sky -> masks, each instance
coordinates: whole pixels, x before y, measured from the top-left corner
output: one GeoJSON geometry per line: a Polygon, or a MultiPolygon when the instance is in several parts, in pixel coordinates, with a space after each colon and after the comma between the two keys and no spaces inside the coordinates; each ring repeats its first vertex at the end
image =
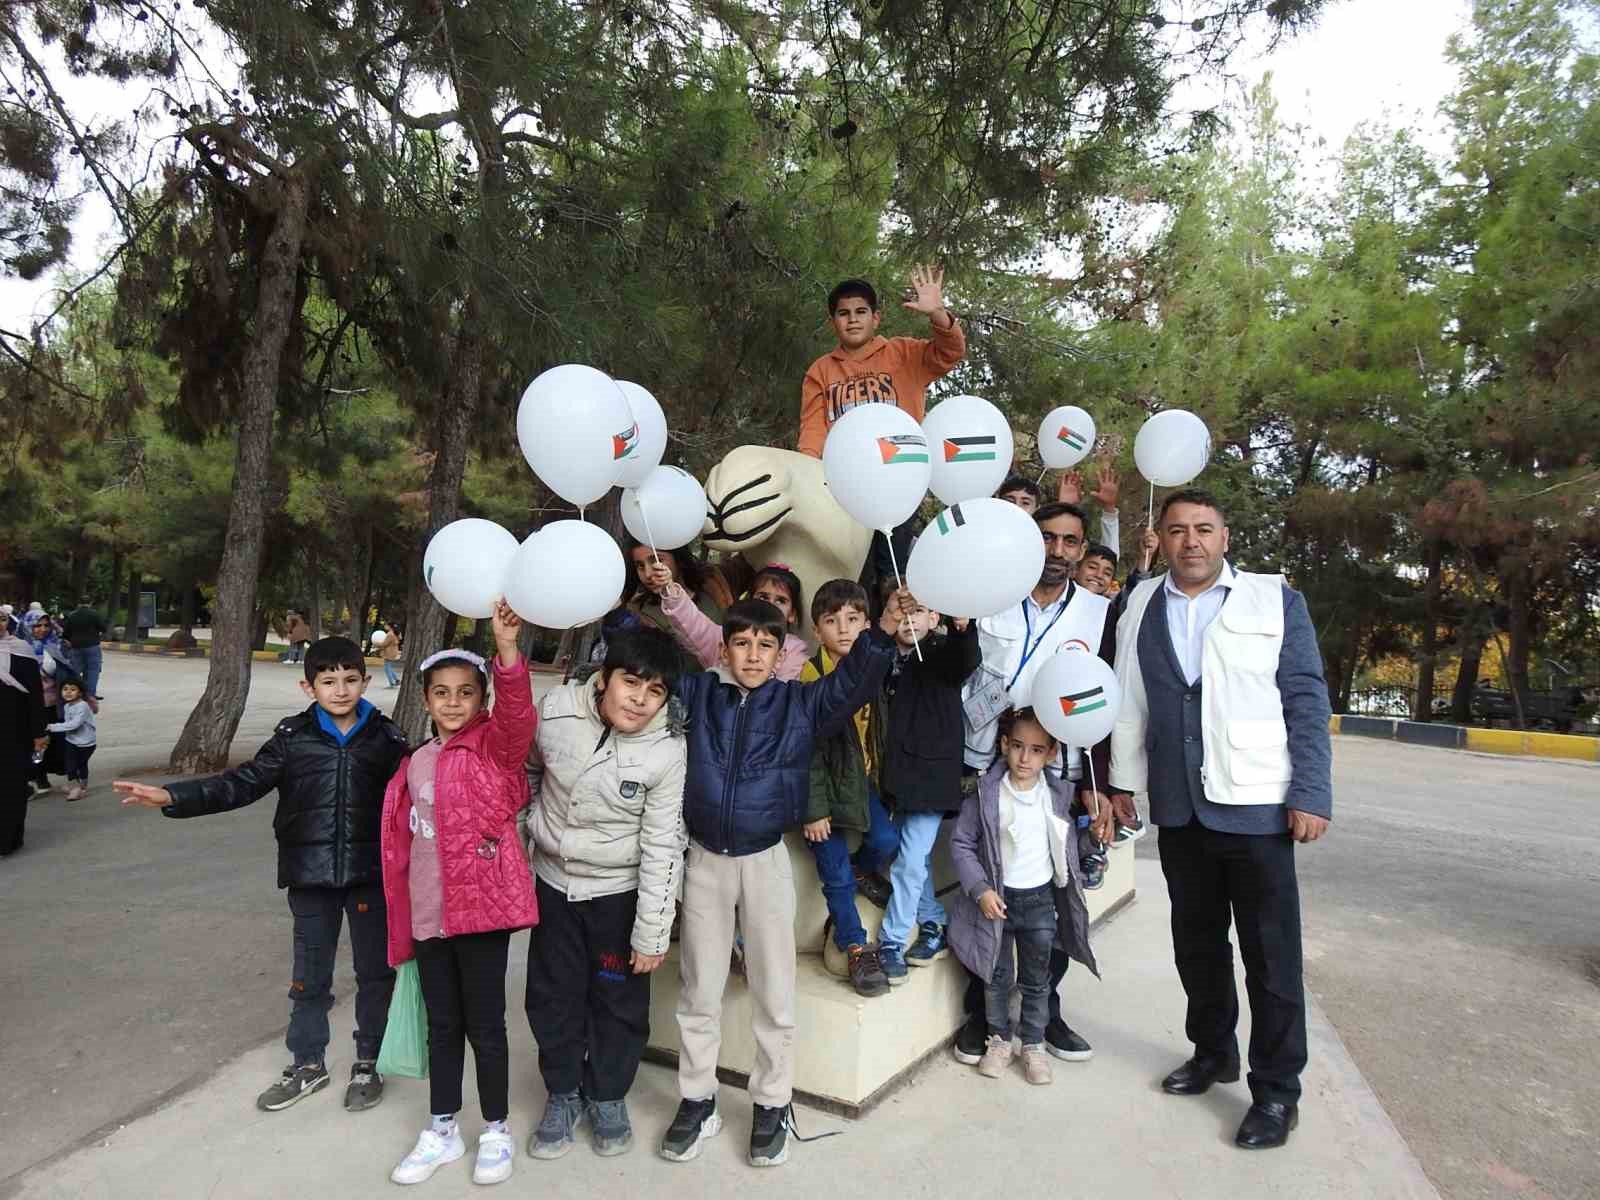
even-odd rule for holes
{"type": "MultiPolygon", "coordinates": [[[[1455,72],[1443,57],[1448,35],[1467,26],[1470,0],[1337,0],[1310,32],[1267,53],[1265,46],[1241,53],[1232,65],[1237,90],[1224,97],[1236,99],[1270,70],[1282,121],[1306,125],[1313,144],[1320,137],[1330,158],[1360,122],[1385,120],[1415,128],[1423,144],[1442,154],[1449,149],[1436,109],[1455,84],[1455,72]]],[[[29,283],[12,278],[0,279],[0,327],[21,332],[54,306],[54,295],[63,282],[59,274],[29,283]]],[[[96,265],[113,229],[109,208],[98,196],[87,197],[75,227],[71,262],[64,274],[76,278],[96,265]]],[[[147,97],[145,89],[121,89],[102,81],[69,80],[65,96],[76,112],[95,107],[124,114],[147,97]]],[[[1196,108],[1213,97],[1196,95],[1196,108]]]]}

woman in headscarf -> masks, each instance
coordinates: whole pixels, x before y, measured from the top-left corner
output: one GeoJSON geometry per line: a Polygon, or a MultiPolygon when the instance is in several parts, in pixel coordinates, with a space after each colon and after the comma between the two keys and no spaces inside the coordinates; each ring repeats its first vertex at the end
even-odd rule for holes
{"type": "MultiPolygon", "coordinates": [[[[40,667],[44,702],[48,721],[60,720],[58,687],[61,681],[71,676],[68,654],[46,611],[29,609],[21,634],[31,647],[40,667]]],[[[50,790],[49,774],[66,774],[61,738],[52,738],[43,761],[31,765],[30,780],[42,791],[50,790]]],[[[97,709],[95,702],[85,696],[91,707],[97,709]]]]}
{"type": "Polygon", "coordinates": [[[0,631],[0,856],[7,856],[22,847],[27,805],[31,790],[28,778],[34,752],[45,750],[48,740],[39,665],[29,644],[16,636],[14,621],[7,619],[0,631]]]}

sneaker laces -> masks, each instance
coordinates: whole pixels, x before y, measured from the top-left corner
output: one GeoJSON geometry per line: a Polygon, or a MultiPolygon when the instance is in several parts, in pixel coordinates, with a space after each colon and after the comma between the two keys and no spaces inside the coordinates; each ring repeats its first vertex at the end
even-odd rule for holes
{"type": "Polygon", "coordinates": [[[783,1110],[780,1116],[779,1127],[785,1129],[794,1136],[796,1140],[802,1143],[809,1143],[835,1136],[839,1136],[845,1131],[841,1130],[828,1131],[806,1137],[799,1132],[792,1101],[783,1110]]]}

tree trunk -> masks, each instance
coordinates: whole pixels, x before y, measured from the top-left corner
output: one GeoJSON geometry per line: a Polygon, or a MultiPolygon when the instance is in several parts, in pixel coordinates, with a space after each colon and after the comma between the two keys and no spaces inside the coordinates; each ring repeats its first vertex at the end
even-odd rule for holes
{"type": "MultiPolygon", "coordinates": [[[[112,572],[110,577],[112,594],[107,604],[106,619],[108,625],[115,624],[116,592],[123,577],[123,573],[127,560],[127,556],[124,550],[118,549],[113,552],[112,572]]],[[[73,591],[73,597],[74,603],[81,595],[81,591],[73,591]]]]}
{"type": "Polygon", "coordinates": [[[371,589],[374,537],[373,526],[369,521],[366,525],[363,538],[359,545],[357,557],[347,578],[351,584],[348,602],[351,614],[350,637],[360,645],[364,645],[367,634],[371,589]]]}
{"type": "Polygon", "coordinates": [[[1461,636],[1461,653],[1457,678],[1452,692],[1451,721],[1457,724],[1470,724],[1472,719],[1471,701],[1479,674],[1484,646],[1485,636],[1475,619],[1463,624],[1461,636]]]}
{"type": "Polygon", "coordinates": [[[130,567],[128,571],[125,598],[128,613],[125,633],[129,642],[136,642],[139,637],[139,604],[141,584],[141,573],[137,567],[130,567]]]}
{"type": "Polygon", "coordinates": [[[226,765],[229,749],[250,692],[252,617],[263,553],[273,428],[282,354],[293,321],[298,268],[307,217],[308,183],[297,168],[279,180],[280,202],[273,227],[262,252],[254,326],[242,366],[239,411],[236,415],[238,445],[224,549],[218,570],[208,677],[205,690],[190,715],[169,759],[172,771],[184,774],[215,771],[226,765]]]}
{"type": "MultiPolygon", "coordinates": [[[[79,546],[72,551],[69,583],[70,605],[75,607],[86,598],[87,594],[89,572],[92,565],[92,555],[85,546],[79,546]]],[[[114,607],[120,575],[114,574],[111,579],[111,593],[106,606],[109,611],[114,607]]]]}
{"type": "Polygon", "coordinates": [[[483,348],[475,295],[467,297],[451,365],[451,379],[436,416],[435,457],[429,483],[430,507],[427,531],[412,554],[409,575],[411,581],[404,630],[404,671],[391,716],[415,745],[427,736],[428,718],[421,701],[421,681],[415,670],[422,659],[446,646],[446,632],[455,630],[453,618],[437,603],[422,582],[421,557],[426,543],[439,529],[459,517],[470,432],[479,401],[483,348]]]}
{"type": "Polygon", "coordinates": [[[1422,634],[1418,662],[1417,682],[1412,714],[1413,720],[1425,722],[1433,720],[1433,701],[1438,649],[1437,641],[1442,590],[1442,544],[1438,538],[1429,538],[1425,548],[1426,577],[1422,634]]]}
{"type": "Polygon", "coordinates": [[[1508,628],[1510,645],[1505,664],[1508,687],[1512,693],[1520,728],[1527,729],[1526,713],[1530,688],[1529,663],[1531,636],[1531,623],[1529,604],[1532,581],[1526,563],[1514,561],[1512,569],[1505,581],[1508,600],[1508,628]]]}
{"type": "Polygon", "coordinates": [[[312,563],[310,573],[310,611],[307,615],[312,642],[323,638],[322,614],[321,574],[317,564],[312,563]]]}
{"type": "Polygon", "coordinates": [[[181,597],[179,623],[181,632],[186,640],[192,638],[192,633],[195,622],[196,606],[196,589],[193,581],[186,581],[180,590],[181,597]]]}

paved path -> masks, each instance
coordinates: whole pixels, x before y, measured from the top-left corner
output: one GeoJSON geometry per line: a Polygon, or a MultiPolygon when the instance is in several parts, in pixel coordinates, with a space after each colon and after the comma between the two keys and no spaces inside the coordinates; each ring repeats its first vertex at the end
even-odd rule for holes
{"type": "MultiPolygon", "coordinates": [[[[1346,738],[1336,740],[1339,818],[1331,839],[1300,857],[1307,912],[1308,985],[1317,999],[1304,1124],[1287,1154],[1241,1155],[1226,1144],[1245,1102],[1239,1087],[1193,1103],[1161,1097],[1151,1082],[1182,1057],[1182,998],[1170,965],[1164,895],[1150,837],[1140,847],[1140,901],[1100,937],[1107,982],[1068,984],[1068,1007],[1100,1053],[1082,1069],[1061,1063],[1056,1088],[1032,1091],[1015,1079],[987,1087],[946,1059],[842,1137],[799,1149],[796,1167],[762,1177],[773,1191],[815,1196],[817,1158],[842,1197],[885,1189],[942,1196],[949,1178],[1007,1187],[1019,1196],[1431,1195],[1383,1111],[1385,1107],[1444,1196],[1580,1197],[1600,1194],[1595,1154],[1597,1008],[1594,923],[1600,769],[1540,760],[1505,760],[1346,738]],[[991,1153],[998,1138],[1047,1145],[1064,1129],[1072,1140],[1071,1169],[1049,1179],[991,1153]]],[[[289,923],[274,881],[270,800],[230,816],[182,823],[117,807],[106,785],[115,774],[158,765],[204,681],[205,661],[109,655],[94,791],[79,805],[46,798],[33,807],[26,850],[0,866],[0,899],[14,918],[0,932],[0,1058],[9,1081],[0,1098],[9,1164],[44,1169],[0,1181],[0,1195],[208,1195],[280,1195],[307,1154],[360,1195],[378,1190],[426,1105],[420,1085],[404,1081],[375,1113],[346,1116],[332,1093],[273,1118],[254,1112],[251,1098],[282,1066],[289,923]]],[[[518,1173],[562,1193],[713,1178],[639,1154],[602,1165],[579,1153],[553,1168],[521,1158],[518,1173]]],[[[301,700],[290,669],[257,663],[250,706],[235,746],[245,755],[301,700]]],[[[540,1100],[531,1047],[519,1027],[520,967],[508,983],[516,1059],[514,1118],[524,1134],[540,1100]]],[[[736,1154],[748,1122],[744,1094],[725,1090],[731,1129],[701,1165],[724,1184],[750,1181],[736,1154]]],[[[634,1110],[642,1139],[653,1138],[671,1114],[672,1075],[646,1066],[634,1110]]],[[[341,1024],[330,1058],[342,1075],[351,1047],[341,1024]]],[[[431,1185],[438,1194],[466,1193],[465,1175],[431,1185]]],[[[802,1111],[806,1131],[838,1124],[802,1111]]],[[[335,987],[346,1002],[351,982],[344,966],[335,987]]]]}

